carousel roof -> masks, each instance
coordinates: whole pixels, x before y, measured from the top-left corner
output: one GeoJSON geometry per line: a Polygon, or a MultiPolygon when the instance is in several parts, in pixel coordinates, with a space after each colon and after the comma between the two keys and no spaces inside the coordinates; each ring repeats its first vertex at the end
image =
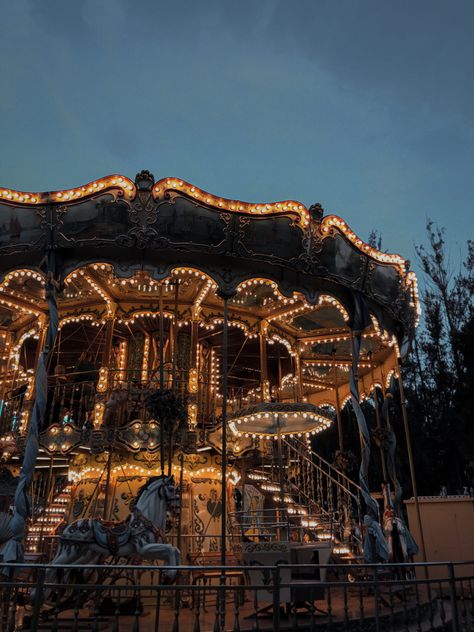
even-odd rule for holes
{"type": "Polygon", "coordinates": [[[251,204],[215,196],[174,177],[156,181],[148,171],[136,175],[135,182],[121,175],[109,176],[77,188],[54,192],[26,193],[0,187],[0,327],[22,327],[45,312],[44,273],[45,253],[52,248],[56,254],[56,275],[65,287],[61,295],[63,323],[69,318],[97,321],[120,302],[120,319],[127,327],[138,318],[154,319],[157,282],[175,272],[191,271],[188,282],[181,281],[179,302],[183,321],[191,319],[192,305],[202,304],[203,322],[211,327],[219,316],[219,307],[208,296],[229,296],[234,324],[251,333],[255,323],[248,319],[248,313],[265,321],[275,339],[284,344],[293,337],[303,339],[307,380],[324,380],[324,367],[311,368],[311,356],[328,354],[328,372],[334,355],[334,337],[338,336],[338,353],[351,343],[347,325],[354,318],[355,294],[364,298],[373,320],[374,336],[366,336],[366,351],[377,353],[380,332],[395,335],[400,345],[409,339],[417,320],[418,304],[416,277],[402,256],[380,252],[361,240],[338,215],[324,215],[319,204],[309,208],[297,201],[251,204]],[[137,299],[144,309],[137,313],[137,299]],[[97,297],[104,303],[99,309],[97,297]]]}

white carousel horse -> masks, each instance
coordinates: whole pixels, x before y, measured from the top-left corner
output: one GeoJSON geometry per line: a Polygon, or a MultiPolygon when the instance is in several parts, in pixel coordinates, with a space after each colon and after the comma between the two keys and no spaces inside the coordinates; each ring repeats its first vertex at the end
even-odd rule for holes
{"type": "MultiPolygon", "coordinates": [[[[175,547],[162,541],[166,523],[167,506],[178,503],[178,498],[172,475],[152,477],[140,490],[131,513],[127,519],[121,522],[106,522],[99,519],[80,519],[68,525],[60,536],[60,544],[51,565],[80,565],[95,564],[102,556],[131,557],[138,557],[148,561],[161,560],[170,566],[178,566],[180,562],[180,551],[175,547]]],[[[173,569],[164,572],[166,579],[171,582],[175,579],[177,570],[173,569]]],[[[58,569],[52,568],[46,572],[46,581],[52,581],[58,569]]]]}

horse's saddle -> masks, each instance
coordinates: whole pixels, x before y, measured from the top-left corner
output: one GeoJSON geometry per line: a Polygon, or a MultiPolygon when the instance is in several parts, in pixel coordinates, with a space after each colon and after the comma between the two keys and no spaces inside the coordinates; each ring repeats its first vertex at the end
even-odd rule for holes
{"type": "Polygon", "coordinates": [[[98,520],[94,521],[94,532],[97,543],[102,546],[109,549],[112,554],[118,553],[118,550],[128,542],[131,536],[131,528],[129,519],[122,521],[107,521],[99,518],[98,520]]]}

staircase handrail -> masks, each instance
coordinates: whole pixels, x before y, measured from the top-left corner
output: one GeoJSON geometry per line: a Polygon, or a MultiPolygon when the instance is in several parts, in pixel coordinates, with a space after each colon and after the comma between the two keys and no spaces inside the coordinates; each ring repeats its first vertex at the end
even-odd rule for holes
{"type": "MultiPolygon", "coordinates": [[[[352,497],[360,505],[361,490],[360,486],[333,465],[311,449],[308,449],[304,443],[295,437],[292,437],[297,447],[302,447],[306,450],[321,463],[327,466],[330,472],[326,472],[320,464],[307,456],[303,451],[298,450],[298,454],[304,459],[319,470],[322,474],[328,478],[337,486],[352,497]],[[346,484],[345,485],[336,477],[339,477],[345,480],[346,484]]],[[[284,443],[291,448],[295,448],[295,445],[290,444],[286,439],[283,439],[284,443]]]]}

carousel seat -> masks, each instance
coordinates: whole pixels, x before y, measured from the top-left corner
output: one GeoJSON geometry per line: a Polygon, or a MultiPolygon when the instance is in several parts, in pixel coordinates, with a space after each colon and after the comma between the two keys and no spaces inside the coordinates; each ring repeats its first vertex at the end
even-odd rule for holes
{"type": "Polygon", "coordinates": [[[97,542],[102,546],[109,549],[112,553],[116,553],[120,547],[124,546],[129,540],[131,536],[130,520],[116,521],[109,521],[100,519],[94,522],[94,531],[97,542]]]}
{"type": "Polygon", "coordinates": [[[106,520],[98,517],[98,521],[101,528],[105,530],[110,530],[120,532],[126,528],[128,528],[129,520],[127,519],[120,521],[110,520],[106,520]]]}

